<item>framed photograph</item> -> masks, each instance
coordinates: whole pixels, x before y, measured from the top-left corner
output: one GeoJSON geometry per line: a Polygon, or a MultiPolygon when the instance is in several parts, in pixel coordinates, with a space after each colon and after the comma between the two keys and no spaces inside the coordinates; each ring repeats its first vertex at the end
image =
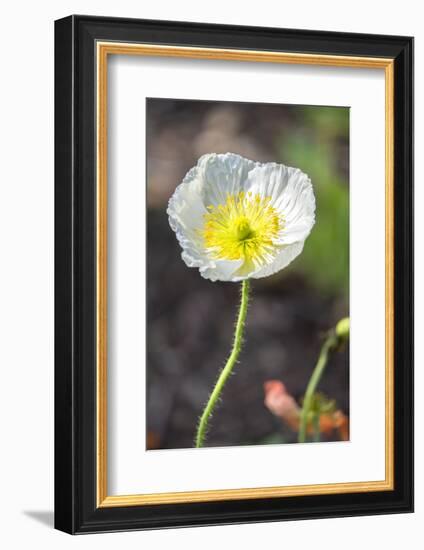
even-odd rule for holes
{"type": "Polygon", "coordinates": [[[404,37],[77,16],[71,16],[55,22],[55,527],[72,534],[125,530],[405,512],[413,510],[413,207],[413,38],[404,37]]]}

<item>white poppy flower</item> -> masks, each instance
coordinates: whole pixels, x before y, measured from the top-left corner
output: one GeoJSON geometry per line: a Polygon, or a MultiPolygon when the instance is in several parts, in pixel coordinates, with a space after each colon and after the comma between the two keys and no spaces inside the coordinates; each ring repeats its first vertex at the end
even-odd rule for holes
{"type": "Polygon", "coordinates": [[[310,179],[301,170],[274,163],[261,164],[231,153],[221,154],[208,154],[201,157],[196,166],[189,171],[170,199],[167,211],[170,225],[175,232],[182,249],[182,258],[188,267],[197,267],[204,279],[239,282],[249,278],[262,278],[273,274],[284,268],[302,252],[304,243],[315,222],[315,199],[310,179]]]}

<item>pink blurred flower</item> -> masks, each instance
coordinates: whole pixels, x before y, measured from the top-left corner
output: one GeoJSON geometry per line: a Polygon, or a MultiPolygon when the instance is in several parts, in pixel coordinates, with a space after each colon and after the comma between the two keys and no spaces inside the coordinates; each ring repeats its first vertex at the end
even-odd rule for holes
{"type": "MultiPolygon", "coordinates": [[[[285,386],[280,380],[269,380],[264,383],[264,391],[265,395],[264,404],[272,414],[278,417],[294,431],[298,431],[300,422],[300,407],[292,395],[290,395],[285,386]]],[[[333,412],[320,414],[320,432],[327,435],[331,435],[335,430],[339,433],[339,438],[344,441],[349,440],[349,419],[340,409],[333,412]]],[[[313,428],[311,424],[307,424],[307,434],[313,433],[313,428]]]]}
{"type": "Polygon", "coordinates": [[[265,405],[275,416],[279,417],[294,430],[297,431],[299,423],[300,409],[296,401],[288,392],[284,384],[278,380],[269,380],[264,383],[265,400],[264,401],[265,405]]]}

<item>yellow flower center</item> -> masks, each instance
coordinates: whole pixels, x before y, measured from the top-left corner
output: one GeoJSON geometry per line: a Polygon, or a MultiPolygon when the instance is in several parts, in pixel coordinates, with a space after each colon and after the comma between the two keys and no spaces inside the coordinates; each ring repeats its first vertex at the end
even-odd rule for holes
{"type": "Polygon", "coordinates": [[[234,221],[234,225],[236,234],[236,238],[240,241],[243,241],[250,238],[253,238],[254,232],[250,226],[249,220],[245,216],[241,216],[234,221]]]}
{"type": "Polygon", "coordinates": [[[275,255],[277,248],[274,244],[274,240],[284,225],[284,221],[270,204],[270,197],[263,197],[249,193],[240,192],[236,195],[227,195],[226,203],[215,206],[208,206],[208,213],[204,215],[204,226],[201,232],[206,248],[210,249],[216,259],[238,260],[242,259],[249,265],[263,263],[275,255]]]}

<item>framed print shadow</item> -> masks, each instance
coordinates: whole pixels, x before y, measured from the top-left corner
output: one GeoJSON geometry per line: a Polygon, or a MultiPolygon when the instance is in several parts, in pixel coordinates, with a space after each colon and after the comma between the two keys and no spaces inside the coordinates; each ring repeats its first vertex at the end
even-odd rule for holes
{"type": "Polygon", "coordinates": [[[407,512],[413,511],[413,38],[405,37],[78,16],[71,16],[55,22],[55,527],[71,534],[127,530],[407,512]]]}

